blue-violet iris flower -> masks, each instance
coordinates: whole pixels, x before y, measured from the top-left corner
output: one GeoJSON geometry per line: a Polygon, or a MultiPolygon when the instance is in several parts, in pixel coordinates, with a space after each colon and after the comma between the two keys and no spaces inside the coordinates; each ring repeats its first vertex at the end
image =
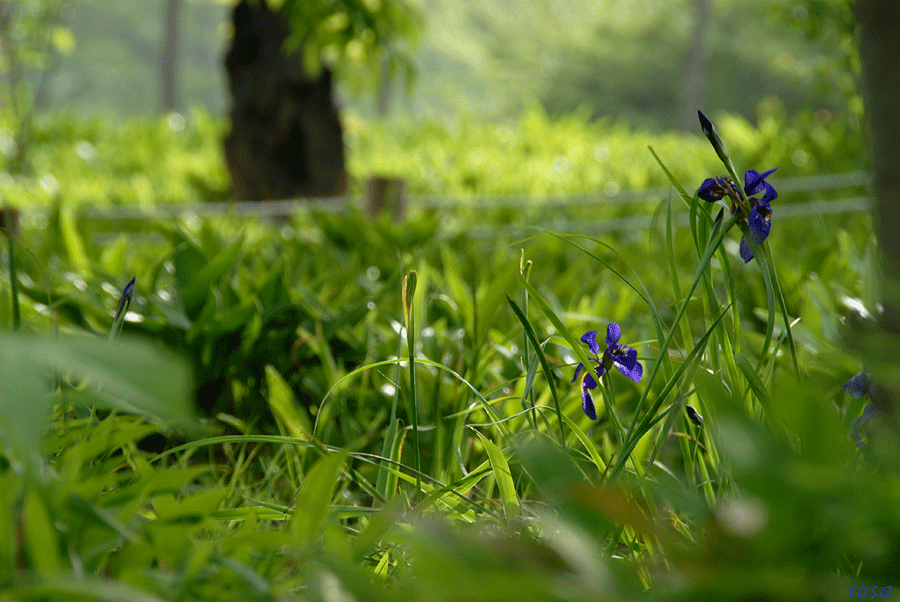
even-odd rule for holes
{"type": "Polygon", "coordinates": [[[864,408],[863,415],[856,418],[851,424],[849,431],[851,437],[860,449],[865,450],[869,447],[862,440],[866,425],[884,410],[876,396],[874,383],[865,369],[843,384],[843,389],[853,397],[859,399],[867,395],[871,403],[864,408]]]}
{"type": "MultiPolygon", "coordinates": [[[[764,242],[769,235],[771,224],[771,201],[777,198],[777,191],[765,179],[777,169],[777,167],[762,173],[756,170],[746,170],[745,175],[744,191],[750,204],[749,211],[747,217],[750,240],[758,244],[764,242]],[[763,194],[758,199],[753,195],[763,194]]],[[[698,191],[698,196],[708,202],[715,202],[727,196],[732,199],[731,209],[733,213],[743,205],[740,195],[733,181],[727,176],[722,176],[718,178],[707,178],[701,185],[698,191]]],[[[754,257],[746,237],[742,237],[740,248],[740,254],[745,263],[749,262],[754,257]]]]}
{"type": "MultiPolygon", "coordinates": [[[[607,346],[601,357],[594,357],[588,358],[598,363],[593,371],[586,370],[580,381],[583,408],[587,416],[593,420],[597,420],[596,411],[590,391],[597,387],[597,380],[606,374],[613,365],[625,376],[635,382],[639,382],[642,376],[643,370],[642,366],[637,360],[637,350],[618,344],[621,336],[621,327],[616,323],[610,323],[607,329],[606,342],[607,346]],[[592,374],[596,374],[596,380],[592,374]]],[[[595,354],[600,354],[600,347],[596,340],[598,331],[591,331],[584,334],[580,340],[588,345],[591,352],[595,354]]],[[[583,363],[579,363],[571,382],[577,381],[584,366],[583,363]]]]}

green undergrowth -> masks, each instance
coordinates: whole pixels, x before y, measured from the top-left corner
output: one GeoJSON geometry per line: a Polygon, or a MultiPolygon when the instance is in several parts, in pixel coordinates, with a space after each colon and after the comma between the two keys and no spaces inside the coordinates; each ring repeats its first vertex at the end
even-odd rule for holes
{"type": "MultiPolygon", "coordinates": [[[[443,226],[439,208],[397,224],[349,210],[341,214],[303,210],[285,224],[228,216],[157,221],[121,230],[56,205],[43,228],[23,228],[16,246],[19,321],[16,332],[6,252],[0,300],[0,414],[3,448],[0,464],[0,600],[558,600],[837,599],[854,586],[889,586],[900,557],[900,495],[895,440],[888,429],[863,455],[847,434],[866,400],[853,400],[840,386],[862,368],[852,341],[875,306],[872,225],[867,213],[779,220],[775,201],[772,234],[747,265],[738,257],[739,225],[692,195],[716,155],[691,137],[698,153],[653,147],[682,189],[656,198],[652,229],[596,236],[545,229],[540,222],[498,230],[485,240],[443,226]],[[578,337],[620,323],[623,343],[637,350],[644,376],[636,384],[613,370],[595,391],[598,420],[586,417],[574,371],[589,353],[578,337]],[[134,275],[134,293],[116,317],[122,290],[134,275]],[[686,403],[703,415],[702,427],[687,418],[686,403]],[[682,180],[678,162],[699,161],[682,180]]],[[[784,157],[759,156],[737,142],[728,147],[735,161],[765,170],[784,157]]],[[[638,159],[650,182],[669,181],[648,151],[638,159]]],[[[726,119],[719,134],[730,144],[733,135],[726,119]]]]}

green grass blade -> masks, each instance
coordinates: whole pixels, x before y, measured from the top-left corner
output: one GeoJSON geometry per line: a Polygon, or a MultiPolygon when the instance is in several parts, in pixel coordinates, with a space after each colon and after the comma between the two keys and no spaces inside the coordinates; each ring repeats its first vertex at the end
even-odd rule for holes
{"type": "MultiPolygon", "coordinates": [[[[560,405],[555,386],[555,377],[534,331],[527,317],[511,297],[507,294],[506,299],[522,326],[540,362],[550,389],[551,394],[557,414],[560,432],[559,431],[560,443],[565,447],[565,434],[563,430],[563,423],[560,405]]],[[[589,362],[584,365],[589,366],[589,362]]]]}
{"type": "MultiPolygon", "coordinates": [[[[736,222],[737,218],[732,216],[726,224],[709,242],[697,267],[694,278],[674,318],[674,324],[678,323],[684,314],[697,286],[704,274],[708,270],[712,257],[725,235],[736,222]]],[[[649,375],[645,373],[645,389],[638,403],[634,418],[626,436],[626,441],[633,439],[634,430],[638,414],[645,404],[653,383],[663,361],[656,361],[651,364],[649,375]]],[[[668,332],[660,345],[660,356],[666,359],[668,350],[675,332],[674,326],[668,332]]],[[[662,402],[662,396],[653,404],[656,409],[662,402]]],[[[708,338],[709,330],[704,337],[708,338]]],[[[655,410],[650,411],[651,415],[655,410]]]]}
{"type": "Polygon", "coordinates": [[[762,380],[743,354],[740,354],[735,357],[736,364],[741,371],[749,386],[758,400],[761,402],[766,411],[770,411],[769,395],[762,380]]]}
{"type": "Polygon", "coordinates": [[[414,462],[417,477],[416,484],[417,492],[421,490],[421,482],[418,476],[421,472],[421,461],[420,438],[418,419],[419,408],[416,381],[415,358],[415,331],[414,299],[417,280],[416,270],[412,270],[403,280],[403,306],[407,341],[409,364],[410,395],[411,411],[411,421],[413,430],[414,462]]]}
{"type": "Polygon", "coordinates": [[[499,447],[492,442],[480,433],[477,433],[485,448],[500,494],[501,500],[507,520],[511,519],[518,515],[519,511],[519,502],[511,472],[506,459],[499,447]]]}
{"type": "Polygon", "coordinates": [[[21,318],[19,302],[18,276],[15,249],[15,242],[12,219],[12,210],[7,202],[3,211],[6,233],[8,242],[9,270],[11,289],[12,317],[12,327],[14,331],[19,330],[21,323],[21,318]]]}
{"type": "Polygon", "coordinates": [[[602,473],[607,470],[607,464],[602,458],[593,440],[572,420],[563,414],[563,420],[569,428],[575,435],[585,448],[597,469],[602,473]]]}
{"type": "Polygon", "coordinates": [[[523,279],[520,279],[520,283],[529,293],[530,297],[538,306],[560,335],[569,343],[579,362],[583,364],[587,369],[591,364],[580,340],[575,338],[541,295],[532,285],[523,279]]]}
{"type": "Polygon", "coordinates": [[[667,178],[685,202],[690,206],[692,195],[689,195],[684,188],[665,165],[654,150],[652,146],[648,145],[648,149],[653,156],[655,160],[665,174],[667,178]]]}
{"type": "Polygon", "coordinates": [[[382,448],[382,455],[390,460],[381,463],[376,482],[376,488],[384,499],[391,499],[397,489],[398,481],[396,474],[387,469],[392,464],[399,464],[403,440],[403,431],[400,427],[400,419],[395,419],[390,423],[382,448]]]}

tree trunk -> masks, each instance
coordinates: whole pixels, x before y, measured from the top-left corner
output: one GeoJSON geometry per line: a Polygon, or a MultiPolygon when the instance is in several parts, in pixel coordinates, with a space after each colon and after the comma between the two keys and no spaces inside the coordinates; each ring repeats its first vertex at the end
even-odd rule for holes
{"type": "Polygon", "coordinates": [[[343,194],[347,188],[342,130],[337,109],[333,100],[331,72],[326,68],[315,78],[304,72],[300,54],[287,54],[281,49],[290,32],[289,22],[281,12],[271,10],[264,0],[251,4],[242,0],[233,9],[234,38],[225,58],[233,104],[230,115],[233,128],[224,141],[225,158],[232,179],[234,196],[242,200],[258,200],[334,196],[343,194]]]}
{"type": "Polygon", "coordinates": [[[707,62],[705,43],[709,17],[710,0],[694,0],[694,30],[693,39],[687,57],[683,91],[680,110],[678,127],[684,131],[693,133],[696,129],[696,115],[703,97],[705,85],[707,62]]]}
{"type": "Polygon", "coordinates": [[[896,43],[900,36],[900,3],[895,0],[856,0],[856,11],[866,113],[871,127],[872,155],[876,204],[876,216],[882,273],[881,293],[884,310],[879,319],[880,334],[877,338],[871,365],[881,368],[881,383],[888,389],[882,393],[885,406],[896,408],[900,389],[900,373],[898,369],[897,351],[900,346],[900,229],[900,99],[900,52],[896,43]]]}
{"type": "Polygon", "coordinates": [[[160,69],[161,83],[161,107],[164,112],[173,111],[177,109],[178,64],[179,18],[182,0],[166,0],[164,18],[164,30],[160,69]]]}

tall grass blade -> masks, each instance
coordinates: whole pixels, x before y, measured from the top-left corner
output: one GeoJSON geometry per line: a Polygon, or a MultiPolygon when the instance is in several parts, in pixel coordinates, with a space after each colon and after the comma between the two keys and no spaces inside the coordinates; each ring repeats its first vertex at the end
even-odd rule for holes
{"type": "Polygon", "coordinates": [[[21,323],[21,318],[19,302],[18,276],[15,250],[12,211],[8,203],[4,207],[3,213],[8,244],[10,285],[11,285],[12,319],[12,326],[13,330],[19,330],[21,323]]]}
{"type": "MultiPolygon", "coordinates": [[[[555,377],[535,333],[526,316],[512,298],[507,293],[506,297],[509,304],[522,325],[527,337],[537,356],[540,362],[549,386],[555,409],[557,414],[560,433],[560,444],[565,446],[565,435],[563,429],[563,425],[562,414],[555,385],[555,377]]],[[[590,366],[590,363],[585,363],[585,366],[590,366]]]]}
{"type": "Polygon", "coordinates": [[[415,359],[415,331],[414,299],[417,280],[416,270],[412,270],[403,280],[403,307],[408,350],[411,411],[411,419],[413,431],[414,459],[414,464],[416,471],[416,481],[417,495],[421,488],[421,461],[420,438],[418,419],[419,412],[416,380],[415,359]]]}

